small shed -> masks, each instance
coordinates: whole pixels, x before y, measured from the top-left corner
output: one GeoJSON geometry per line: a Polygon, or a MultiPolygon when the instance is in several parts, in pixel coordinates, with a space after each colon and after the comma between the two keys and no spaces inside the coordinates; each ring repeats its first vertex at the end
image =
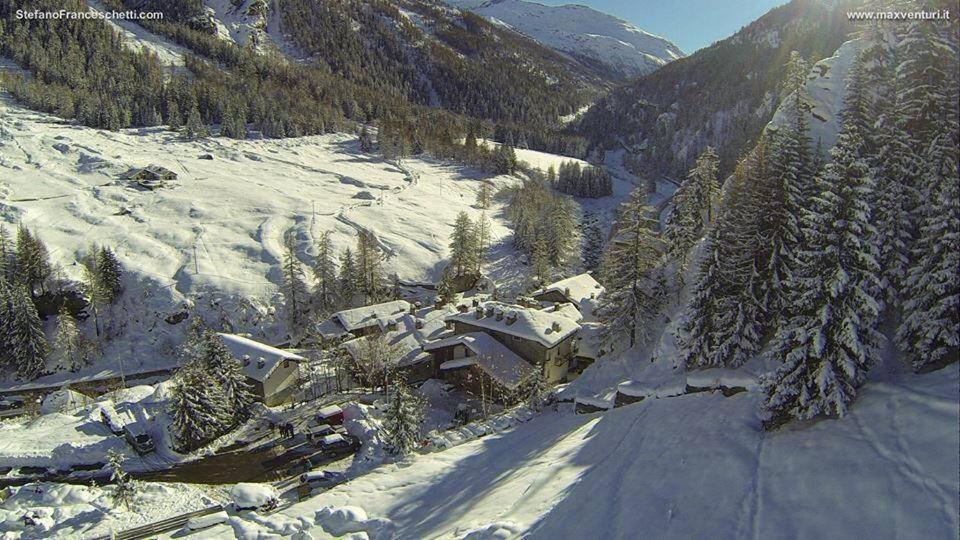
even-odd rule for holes
{"type": "Polygon", "coordinates": [[[177,174],[161,166],[152,164],[145,167],[132,169],[123,174],[121,178],[135,182],[142,187],[149,189],[156,189],[164,186],[169,182],[177,180],[177,174]]]}
{"type": "Polygon", "coordinates": [[[317,418],[327,424],[332,426],[335,425],[341,425],[344,420],[344,413],[341,407],[334,405],[329,405],[320,409],[317,413],[317,418]]]}
{"type": "Polygon", "coordinates": [[[241,362],[243,371],[253,388],[254,395],[267,406],[274,406],[289,401],[298,386],[299,378],[299,363],[306,360],[301,356],[234,334],[218,333],[220,337],[232,355],[241,362]]]}

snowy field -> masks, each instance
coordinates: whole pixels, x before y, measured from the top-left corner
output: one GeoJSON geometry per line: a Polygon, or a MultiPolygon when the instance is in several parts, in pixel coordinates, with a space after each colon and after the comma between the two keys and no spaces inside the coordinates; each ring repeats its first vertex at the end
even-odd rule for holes
{"type": "MultiPolygon", "coordinates": [[[[359,152],[353,136],[342,134],[279,140],[235,140],[215,138],[189,143],[162,129],[103,131],[67,124],[51,116],[26,110],[0,95],[0,220],[11,233],[20,222],[38,233],[66,277],[78,280],[81,270],[75,263],[94,241],[114,247],[128,274],[128,291],[119,310],[128,326],[125,335],[137,342],[109,344],[113,357],[121,351],[127,358],[127,371],[148,369],[163,363],[161,357],[179,340],[180,330],[162,320],[180,310],[200,309],[215,320],[268,341],[282,339],[282,326],[275,318],[283,235],[290,230],[296,235],[300,261],[310,266],[316,238],[324,231],[331,231],[336,250],[355,245],[358,229],[373,231],[386,255],[385,270],[411,282],[436,282],[444,265],[453,221],[460,210],[476,218],[481,214],[474,206],[481,182],[492,182],[496,189],[518,180],[505,176],[489,178],[469,169],[432,161],[411,159],[399,164],[359,152]],[[162,165],[179,175],[173,186],[153,191],[144,190],[119,177],[124,171],[152,164],[162,165]]],[[[508,280],[526,277],[518,269],[499,202],[487,212],[493,224],[490,272],[508,280]]]]}
{"type": "Polygon", "coordinates": [[[761,538],[956,538],[958,533],[958,414],[957,405],[960,368],[955,365],[931,374],[897,376],[884,383],[868,383],[847,418],[791,426],[775,433],[762,434],[755,413],[758,396],[752,392],[724,398],[719,393],[652,399],[603,414],[579,415],[549,412],[504,434],[485,437],[442,452],[416,456],[407,462],[382,466],[365,476],[269,516],[233,518],[230,524],[204,533],[204,538],[260,538],[274,534],[292,535],[306,529],[314,539],[347,531],[364,532],[371,538],[761,538]]]}

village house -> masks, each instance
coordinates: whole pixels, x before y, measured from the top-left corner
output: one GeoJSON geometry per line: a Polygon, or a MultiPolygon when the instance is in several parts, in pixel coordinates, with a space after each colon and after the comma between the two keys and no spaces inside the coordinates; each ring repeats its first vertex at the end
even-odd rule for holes
{"type": "Polygon", "coordinates": [[[164,186],[167,182],[171,182],[177,180],[177,174],[161,166],[151,164],[146,167],[140,168],[134,168],[128,171],[121,176],[122,179],[132,181],[147,189],[156,189],[164,186]]]}
{"type": "Polygon", "coordinates": [[[495,401],[504,402],[536,372],[534,367],[494,338],[484,332],[475,332],[450,337],[424,345],[424,350],[432,354],[442,379],[474,395],[489,396],[495,401]]]}
{"type": "Polygon", "coordinates": [[[567,278],[545,286],[530,295],[540,303],[572,303],[586,316],[592,313],[592,309],[587,309],[587,304],[591,304],[602,295],[605,290],[590,274],[585,273],[567,278]],[[584,313],[584,311],[588,311],[591,313],[584,313]]]}
{"type": "Polygon", "coordinates": [[[398,300],[377,304],[339,311],[316,327],[321,338],[328,340],[353,336],[358,337],[393,331],[397,329],[397,321],[405,314],[411,313],[414,308],[410,303],[403,300],[398,300]]]}
{"type": "Polygon", "coordinates": [[[488,334],[529,363],[542,368],[544,378],[549,384],[564,380],[576,353],[579,324],[563,314],[490,301],[481,303],[471,309],[466,306],[460,306],[460,311],[446,317],[447,324],[451,324],[456,335],[482,332],[488,334]]]}
{"type": "Polygon", "coordinates": [[[295,354],[234,334],[218,333],[220,337],[232,356],[241,362],[243,371],[252,387],[253,392],[257,399],[268,406],[275,406],[291,400],[299,385],[299,363],[305,359],[295,354]]]}
{"type": "Polygon", "coordinates": [[[347,341],[342,344],[343,349],[350,355],[356,365],[362,365],[364,361],[362,356],[364,349],[362,340],[375,339],[382,339],[385,345],[391,348],[394,356],[390,361],[394,370],[409,384],[422,382],[437,375],[439,364],[432,355],[424,351],[423,345],[449,334],[443,318],[444,312],[434,310],[421,317],[407,313],[400,315],[396,318],[392,329],[379,335],[372,334],[347,341]]]}

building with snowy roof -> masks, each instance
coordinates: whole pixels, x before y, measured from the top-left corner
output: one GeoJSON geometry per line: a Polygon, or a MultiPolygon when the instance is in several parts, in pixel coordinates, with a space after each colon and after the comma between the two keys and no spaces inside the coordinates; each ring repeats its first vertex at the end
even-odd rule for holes
{"type": "Polygon", "coordinates": [[[441,379],[476,395],[483,393],[502,401],[511,392],[530,379],[535,372],[536,368],[491,336],[481,331],[453,336],[424,345],[424,350],[432,354],[438,365],[441,379]]]}
{"type": "Polygon", "coordinates": [[[267,406],[275,406],[290,400],[299,380],[299,363],[305,360],[303,357],[235,334],[219,333],[218,335],[232,355],[241,362],[242,369],[252,387],[254,395],[267,406]]]}
{"type": "Polygon", "coordinates": [[[443,320],[443,311],[419,317],[408,313],[401,314],[395,318],[392,329],[379,335],[371,334],[344,342],[342,347],[359,367],[365,361],[362,357],[366,350],[365,341],[372,339],[381,339],[393,358],[386,359],[405,379],[409,383],[420,382],[435,376],[437,371],[437,363],[433,361],[433,356],[423,350],[423,344],[449,333],[443,320]]]}
{"type": "Polygon", "coordinates": [[[460,311],[446,317],[447,322],[453,326],[456,335],[480,332],[485,332],[532,365],[542,368],[546,382],[557,382],[564,379],[573,359],[580,325],[564,314],[490,301],[481,303],[472,309],[462,307],[460,311]]]}
{"type": "Polygon", "coordinates": [[[154,189],[165,186],[166,182],[177,180],[177,174],[170,170],[158,165],[151,164],[145,167],[139,168],[134,168],[121,175],[122,179],[136,182],[141,186],[148,189],[154,189]]]}
{"type": "Polygon", "coordinates": [[[582,304],[588,300],[595,300],[606,290],[590,274],[585,273],[567,278],[545,286],[530,295],[539,302],[558,303],[568,302],[575,305],[578,309],[582,309],[582,304]]]}
{"type": "Polygon", "coordinates": [[[411,312],[412,306],[409,302],[402,300],[396,300],[372,305],[339,311],[333,314],[329,319],[318,325],[317,330],[324,339],[332,339],[342,337],[350,334],[356,337],[392,331],[396,329],[398,320],[404,315],[411,312]]]}

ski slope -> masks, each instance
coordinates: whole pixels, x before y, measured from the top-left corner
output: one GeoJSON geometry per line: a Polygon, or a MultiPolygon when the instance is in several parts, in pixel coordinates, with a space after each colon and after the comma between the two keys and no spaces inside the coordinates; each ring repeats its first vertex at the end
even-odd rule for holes
{"type": "Polygon", "coordinates": [[[651,399],[602,414],[574,415],[568,411],[548,412],[503,434],[493,435],[446,450],[383,466],[355,480],[268,516],[243,515],[203,536],[253,538],[306,531],[314,538],[324,538],[334,530],[363,531],[371,538],[841,538],[956,538],[960,464],[957,408],[960,369],[956,365],[925,375],[906,374],[868,385],[845,419],[793,425],[772,433],[761,433],[755,412],[759,396],[752,392],[725,398],[718,393],[651,399]]]}

